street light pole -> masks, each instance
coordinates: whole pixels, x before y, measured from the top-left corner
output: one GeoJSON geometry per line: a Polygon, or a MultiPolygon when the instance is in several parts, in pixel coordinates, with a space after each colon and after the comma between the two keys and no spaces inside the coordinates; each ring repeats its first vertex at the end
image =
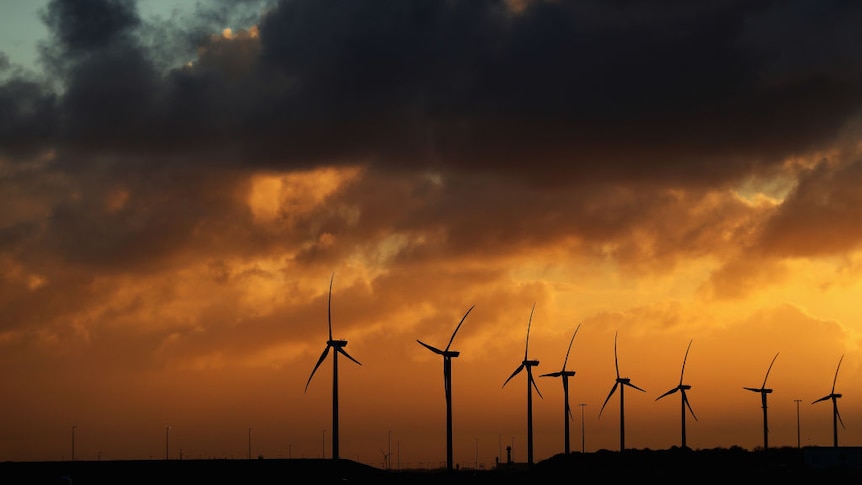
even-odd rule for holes
{"type": "Polygon", "coordinates": [[[252,428],[250,426],[248,429],[248,459],[251,459],[252,454],[251,453],[251,440],[252,440],[251,436],[252,432],[252,428]]]}
{"type": "Polygon", "coordinates": [[[166,426],[165,442],[166,448],[166,455],[165,459],[169,461],[169,432],[171,428],[171,426],[166,426]]]}
{"type": "Polygon", "coordinates": [[[802,401],[799,399],[795,399],[796,406],[797,412],[797,448],[801,448],[801,443],[800,424],[799,403],[802,401]]]}
{"type": "Polygon", "coordinates": [[[582,453],[585,453],[585,438],[584,417],[584,409],[586,405],[586,403],[580,403],[579,405],[581,408],[581,424],[582,446],[582,453]]]}

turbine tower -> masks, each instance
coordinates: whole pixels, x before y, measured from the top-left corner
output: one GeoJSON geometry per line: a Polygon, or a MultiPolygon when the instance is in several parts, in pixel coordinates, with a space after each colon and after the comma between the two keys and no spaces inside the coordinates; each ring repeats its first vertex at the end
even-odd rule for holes
{"type": "Polygon", "coordinates": [[[564,395],[564,451],[567,456],[570,452],[570,425],[569,421],[574,419],[569,402],[569,392],[568,381],[569,377],[573,377],[576,373],[575,371],[566,370],[566,366],[569,355],[574,339],[578,332],[580,323],[575,330],[571,339],[562,367],[560,371],[540,375],[543,377],[561,377],[564,395]]]}
{"type": "Polygon", "coordinates": [[[470,307],[461,320],[452,334],[448,343],[445,349],[441,350],[425,343],[417,339],[418,343],[435,353],[443,356],[443,367],[444,383],[446,406],[446,420],[447,432],[446,436],[447,454],[447,470],[451,472],[453,469],[453,439],[452,430],[451,371],[451,359],[459,356],[461,352],[449,350],[457,333],[467,316],[471,312],[475,305],[470,307]]]}
{"type": "Polygon", "coordinates": [[[604,402],[599,414],[599,419],[607,403],[616,390],[619,388],[620,394],[620,452],[625,451],[625,427],[624,404],[624,389],[626,386],[631,387],[642,392],[646,391],[638,387],[631,383],[629,378],[620,377],[617,352],[617,333],[615,333],[614,348],[616,375],[616,380],[610,392],[604,402]]]}
{"type": "Polygon", "coordinates": [[[334,273],[332,273],[329,289],[328,310],[328,339],[325,347],[321,355],[311,373],[305,387],[306,392],[311,381],[316,371],[326,358],[330,350],[332,350],[332,363],[333,373],[332,396],[332,460],[339,460],[339,445],[338,392],[338,354],[340,353],[357,364],[362,365],[358,361],[348,354],[344,349],[348,342],[345,340],[333,340],[332,335],[331,302],[334,273]]]}
{"type": "Polygon", "coordinates": [[[762,385],[760,388],[744,387],[744,389],[755,392],[759,392],[761,394],[763,418],[763,427],[764,449],[768,449],[768,432],[767,409],[767,395],[773,392],[771,388],[766,388],[766,384],[769,374],[774,363],[779,353],[776,353],[771,362],[768,368],[762,385]]]}
{"type": "Polygon", "coordinates": [[[503,387],[515,376],[525,369],[527,373],[527,418],[528,468],[532,468],[533,464],[533,438],[532,415],[532,391],[533,387],[541,398],[542,396],[533,377],[531,368],[539,364],[539,360],[532,360],[528,359],[528,346],[530,329],[535,303],[534,304],[529,317],[527,332],[524,358],[522,362],[503,384],[503,387]]]}
{"type": "Polygon", "coordinates": [[[675,387],[666,392],[657,398],[656,401],[664,397],[675,393],[679,391],[681,395],[681,448],[685,449],[687,448],[686,439],[686,408],[697,422],[696,416],[691,407],[686,394],[687,390],[691,389],[691,385],[683,384],[683,378],[685,365],[692,341],[690,341],[684,356],[679,384],[675,387]]]}
{"type": "Polygon", "coordinates": [[[844,356],[842,355],[838,363],[835,374],[831,393],[823,397],[812,402],[812,404],[829,399],[831,399],[833,407],[833,446],[838,448],[838,430],[837,425],[839,421],[843,429],[845,427],[838,411],[837,402],[838,397],[839,399],[843,395],[839,393],[835,393],[835,386],[837,381],[838,371],[844,356]]]}

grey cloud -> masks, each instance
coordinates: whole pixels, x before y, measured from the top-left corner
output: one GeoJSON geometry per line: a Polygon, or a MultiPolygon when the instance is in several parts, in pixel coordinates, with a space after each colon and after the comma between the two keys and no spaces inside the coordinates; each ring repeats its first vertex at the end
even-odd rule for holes
{"type": "MultiPolygon", "coordinates": [[[[201,26],[188,27],[207,52],[207,61],[190,68],[159,69],[160,49],[141,40],[147,28],[130,3],[92,0],[82,3],[54,1],[46,17],[62,52],[90,52],[86,58],[71,56],[55,121],[64,136],[42,141],[94,153],[144,150],[163,156],[216,159],[222,163],[293,167],[364,160],[388,169],[436,167],[445,169],[503,173],[545,184],[579,184],[586,179],[712,184],[728,181],[785,157],[822,148],[859,108],[860,65],[855,30],[861,7],[845,2],[724,2],[720,4],[681,2],[599,2],[580,0],[531,3],[517,14],[498,1],[444,2],[425,0],[408,2],[313,0],[282,1],[259,18],[260,37],[218,41],[249,46],[241,49],[219,48],[200,36],[201,26]],[[251,58],[238,65],[237,52],[251,58]]],[[[199,22],[209,25],[227,17],[220,4],[199,22]]]]}
{"type": "Polygon", "coordinates": [[[44,22],[54,34],[65,55],[84,54],[107,47],[119,41],[139,24],[140,20],[137,14],[134,0],[52,0],[42,15],[44,22]]]}
{"type": "MultiPolygon", "coordinates": [[[[140,17],[131,1],[55,1],[45,15],[54,34],[45,75],[62,77],[41,83],[12,76],[0,85],[0,150],[21,163],[21,154],[53,149],[59,154],[50,169],[69,175],[85,194],[73,203],[58,203],[47,231],[57,250],[73,259],[91,262],[163,258],[168,246],[196,243],[190,235],[197,226],[220,227],[212,210],[228,211],[239,228],[249,223],[228,198],[210,198],[207,182],[228,192],[245,177],[237,172],[365,162],[378,174],[438,170],[451,180],[493,175],[512,192],[481,196],[487,185],[433,205],[412,207],[414,225],[402,222],[390,199],[372,200],[350,191],[357,203],[382,208],[376,221],[350,233],[375,238],[388,222],[410,232],[423,223],[448,224],[453,248],[503,239],[511,251],[557,230],[597,241],[626,241],[626,231],[651,218],[638,210],[669,211],[674,201],[661,201],[661,188],[695,186],[706,191],[768,168],[787,156],[823,149],[860,108],[860,57],[854,29],[862,8],[851,2],[673,2],[537,1],[515,14],[501,1],[292,0],[279,2],[259,18],[259,37],[212,38],[220,22],[245,19],[266,2],[218,3],[189,23],[173,18],[160,23],[140,17]],[[122,213],[98,213],[100,193],[113,177],[134,195],[122,213]],[[492,206],[509,210],[508,228],[471,229],[478,213],[492,206]],[[195,64],[162,68],[168,52],[187,52],[193,39],[201,51],[195,64]],[[631,205],[615,206],[602,195],[641,190],[631,205]],[[544,189],[578,188],[579,196],[531,192],[536,185],[544,189]],[[452,222],[459,206],[479,208],[452,222]],[[548,215],[542,220],[532,220],[537,211],[548,215]],[[182,197],[163,195],[178,189],[182,197]]],[[[692,227],[681,233],[660,225],[662,234],[702,252],[712,234],[708,227],[692,227]]],[[[305,225],[340,230],[345,222],[321,215],[323,221],[305,225]]],[[[657,235],[655,251],[670,255],[670,246],[657,235]]],[[[269,249],[274,243],[264,236],[251,246],[269,249]]],[[[727,207],[743,219],[745,209],[727,207]]]]}

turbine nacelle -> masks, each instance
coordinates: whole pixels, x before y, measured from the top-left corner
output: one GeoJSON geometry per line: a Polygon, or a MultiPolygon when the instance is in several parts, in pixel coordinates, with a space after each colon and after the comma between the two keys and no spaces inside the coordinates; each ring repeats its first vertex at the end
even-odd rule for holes
{"type": "Polygon", "coordinates": [[[338,349],[338,348],[342,348],[347,346],[348,342],[347,340],[328,340],[327,343],[328,346],[338,349]]]}
{"type": "Polygon", "coordinates": [[[537,360],[524,360],[522,363],[523,366],[528,367],[537,366],[539,365],[539,361],[537,360]]]}

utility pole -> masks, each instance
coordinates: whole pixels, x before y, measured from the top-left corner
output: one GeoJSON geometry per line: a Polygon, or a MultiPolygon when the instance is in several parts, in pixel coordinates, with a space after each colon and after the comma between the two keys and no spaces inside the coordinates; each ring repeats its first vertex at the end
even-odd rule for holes
{"type": "Polygon", "coordinates": [[[581,408],[581,424],[582,446],[582,453],[585,453],[585,437],[584,414],[584,409],[587,404],[585,403],[580,403],[579,405],[581,408]]]}
{"type": "Polygon", "coordinates": [[[71,460],[75,462],[75,437],[76,425],[72,425],[72,445],[71,460]]]}
{"type": "Polygon", "coordinates": [[[797,412],[797,448],[801,448],[800,422],[799,405],[801,401],[800,399],[795,399],[796,406],[797,412]]]}

